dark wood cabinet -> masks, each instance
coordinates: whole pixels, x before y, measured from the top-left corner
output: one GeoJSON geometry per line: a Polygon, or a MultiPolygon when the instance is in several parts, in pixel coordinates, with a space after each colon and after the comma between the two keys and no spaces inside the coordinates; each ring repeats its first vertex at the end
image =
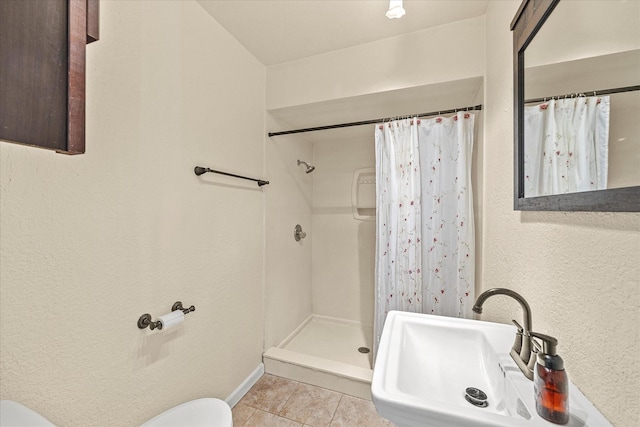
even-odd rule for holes
{"type": "Polygon", "coordinates": [[[98,39],[99,4],[97,0],[0,0],[0,140],[52,149],[62,153],[79,154],[85,152],[85,54],[86,44],[98,39]]]}

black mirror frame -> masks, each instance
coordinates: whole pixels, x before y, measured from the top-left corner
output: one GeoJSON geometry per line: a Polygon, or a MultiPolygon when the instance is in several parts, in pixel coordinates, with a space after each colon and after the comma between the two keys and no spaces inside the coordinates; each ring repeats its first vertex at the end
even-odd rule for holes
{"type": "Polygon", "coordinates": [[[545,196],[533,197],[526,198],[524,192],[524,70],[524,51],[557,5],[561,0],[523,0],[511,24],[513,35],[514,102],[514,210],[529,211],[590,211],[613,212],[640,212],[640,186],[545,196]]]}

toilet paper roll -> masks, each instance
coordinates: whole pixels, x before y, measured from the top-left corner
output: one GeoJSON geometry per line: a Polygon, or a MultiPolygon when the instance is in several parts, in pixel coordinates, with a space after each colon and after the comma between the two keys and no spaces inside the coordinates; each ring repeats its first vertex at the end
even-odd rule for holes
{"type": "Polygon", "coordinates": [[[160,329],[164,331],[175,327],[180,324],[184,321],[184,313],[180,310],[176,310],[164,315],[159,317],[158,320],[161,322],[162,328],[160,329]]]}

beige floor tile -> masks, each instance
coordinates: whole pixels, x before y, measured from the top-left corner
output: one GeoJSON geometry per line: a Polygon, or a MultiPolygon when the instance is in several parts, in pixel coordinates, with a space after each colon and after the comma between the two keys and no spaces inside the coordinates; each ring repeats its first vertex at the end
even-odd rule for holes
{"type": "Polygon", "coordinates": [[[372,402],[346,395],[343,395],[341,399],[330,427],[393,427],[392,423],[378,415],[372,402]]]}
{"type": "Polygon", "coordinates": [[[239,403],[232,409],[233,421],[233,425],[236,427],[241,427],[245,426],[250,417],[258,410],[252,407],[239,403]]]}
{"type": "Polygon", "coordinates": [[[329,427],[341,397],[340,393],[301,383],[300,383],[278,415],[303,423],[310,427],[329,427]]]}
{"type": "Polygon", "coordinates": [[[246,423],[245,422],[244,427],[302,427],[302,424],[261,410],[256,410],[246,423]]]}
{"type": "Polygon", "coordinates": [[[240,403],[264,411],[277,415],[282,409],[289,398],[298,386],[298,382],[267,374],[264,374],[245,396],[241,399],[240,403]]]}

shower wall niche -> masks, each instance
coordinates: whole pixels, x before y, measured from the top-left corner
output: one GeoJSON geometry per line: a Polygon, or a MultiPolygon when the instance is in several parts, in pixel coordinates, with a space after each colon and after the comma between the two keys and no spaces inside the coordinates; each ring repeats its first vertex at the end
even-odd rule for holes
{"type": "Polygon", "coordinates": [[[375,167],[356,169],[353,174],[351,193],[352,212],[355,219],[370,221],[375,220],[376,212],[376,178],[375,167]]]}

